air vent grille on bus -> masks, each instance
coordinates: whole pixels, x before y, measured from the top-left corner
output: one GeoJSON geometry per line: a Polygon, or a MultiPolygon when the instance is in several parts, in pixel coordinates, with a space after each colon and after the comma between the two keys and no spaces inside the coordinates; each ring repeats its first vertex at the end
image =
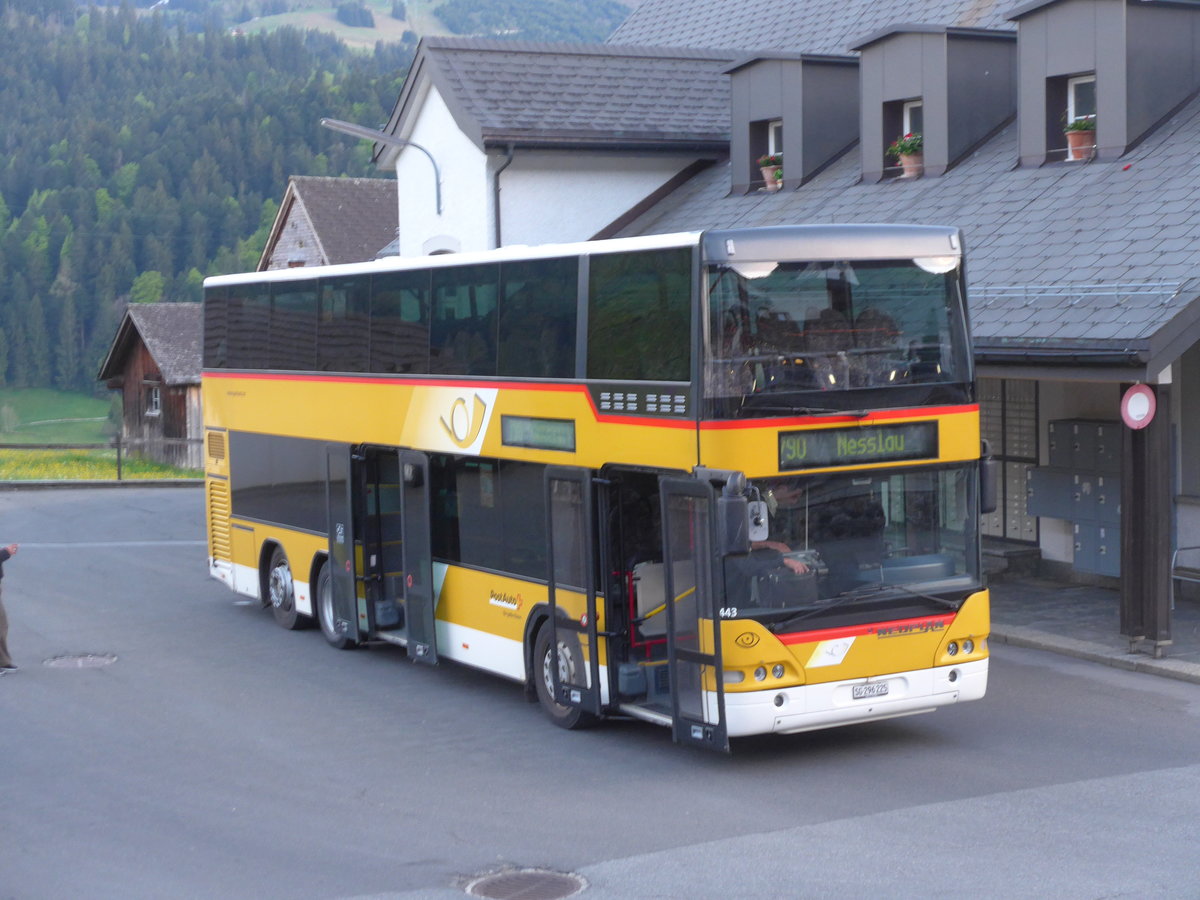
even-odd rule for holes
{"type": "Polygon", "coordinates": [[[210,479],[207,484],[209,517],[210,546],[212,557],[216,559],[231,560],[230,501],[229,489],[227,481],[210,479]]]}
{"type": "Polygon", "coordinates": [[[226,445],[224,433],[218,432],[209,432],[207,436],[207,448],[208,456],[215,460],[224,460],[226,456],[226,445]]]}

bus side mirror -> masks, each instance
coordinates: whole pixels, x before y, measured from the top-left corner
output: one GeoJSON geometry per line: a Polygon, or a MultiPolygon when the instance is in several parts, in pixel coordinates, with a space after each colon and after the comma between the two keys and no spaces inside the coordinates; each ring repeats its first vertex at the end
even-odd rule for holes
{"type": "Polygon", "coordinates": [[[751,516],[747,507],[753,506],[744,494],[745,482],[744,476],[732,477],[717,498],[718,536],[722,555],[749,553],[751,548],[751,516]]]}
{"type": "Polygon", "coordinates": [[[404,484],[411,487],[420,487],[423,483],[423,469],[419,466],[409,463],[404,463],[402,469],[402,475],[404,484]]]}
{"type": "Polygon", "coordinates": [[[759,542],[767,540],[769,532],[769,511],[768,504],[763,501],[753,501],[748,504],[749,528],[749,538],[751,542],[759,542]]]}
{"type": "Polygon", "coordinates": [[[983,441],[980,463],[980,514],[989,514],[995,512],[998,506],[998,484],[999,462],[991,456],[990,447],[987,441],[983,441]]]}

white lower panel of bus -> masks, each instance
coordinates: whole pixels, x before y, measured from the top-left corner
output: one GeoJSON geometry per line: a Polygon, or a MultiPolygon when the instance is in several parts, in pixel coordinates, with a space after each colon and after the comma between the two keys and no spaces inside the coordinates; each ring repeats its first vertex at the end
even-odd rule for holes
{"type": "MultiPolygon", "coordinates": [[[[209,558],[210,575],[228,586],[238,594],[259,600],[259,574],[256,568],[209,558]]],[[[296,608],[299,613],[309,616],[315,615],[312,600],[311,583],[294,580],[293,586],[296,608]]]]}
{"type": "Polygon", "coordinates": [[[437,651],[440,658],[448,659],[492,672],[515,680],[524,681],[525,673],[522,643],[487,632],[439,620],[437,624],[437,651]]]}
{"type": "Polygon", "coordinates": [[[872,685],[887,684],[887,693],[855,698],[855,687],[867,682],[862,678],[773,690],[725,693],[725,704],[728,732],[731,737],[768,733],[791,733],[931,711],[941,706],[983,698],[987,687],[988,659],[950,666],[896,673],[870,680],[872,685]]]}
{"type": "MultiPolygon", "coordinates": [[[[503,637],[487,632],[439,620],[437,624],[437,650],[439,657],[485,670],[521,682],[525,679],[524,651],[522,642],[503,637]]],[[[601,703],[608,703],[607,679],[607,666],[600,666],[601,703]]],[[[532,677],[541,677],[541,672],[535,670],[532,677]]]]}

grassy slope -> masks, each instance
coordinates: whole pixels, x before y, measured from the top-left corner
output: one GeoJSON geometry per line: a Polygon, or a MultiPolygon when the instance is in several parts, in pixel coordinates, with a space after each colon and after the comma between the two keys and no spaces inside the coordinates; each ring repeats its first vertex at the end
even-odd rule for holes
{"type": "Polygon", "coordinates": [[[23,443],[80,443],[103,442],[109,439],[105,428],[110,408],[110,401],[87,395],[61,392],[50,389],[0,389],[0,444],[23,443]]]}
{"type": "MultiPolygon", "coordinates": [[[[0,389],[0,481],[48,480],[52,481],[86,479],[111,480],[116,478],[116,450],[75,451],[53,450],[3,450],[4,444],[106,443],[109,439],[107,424],[110,403],[107,399],[46,389],[0,389]]],[[[127,479],[152,478],[202,477],[202,472],[178,470],[158,463],[124,458],[121,475],[127,479]]]]}
{"type": "Polygon", "coordinates": [[[305,9],[297,9],[285,14],[257,18],[240,26],[246,33],[267,31],[286,26],[330,32],[352,48],[370,50],[377,41],[399,41],[407,29],[423,36],[446,35],[450,33],[432,13],[432,7],[438,4],[429,0],[406,0],[408,20],[402,21],[391,18],[391,0],[364,0],[365,5],[373,12],[376,28],[348,27],[337,20],[334,6],[315,6],[305,9]]]}

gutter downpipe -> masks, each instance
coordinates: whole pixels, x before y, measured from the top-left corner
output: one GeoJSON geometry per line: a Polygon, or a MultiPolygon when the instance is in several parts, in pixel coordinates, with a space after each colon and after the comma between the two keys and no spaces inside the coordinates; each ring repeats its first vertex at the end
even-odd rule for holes
{"type": "Polygon", "coordinates": [[[501,219],[501,206],[500,175],[512,164],[515,153],[514,145],[510,142],[505,150],[504,163],[494,172],[493,180],[494,249],[498,249],[502,244],[501,219]]]}

